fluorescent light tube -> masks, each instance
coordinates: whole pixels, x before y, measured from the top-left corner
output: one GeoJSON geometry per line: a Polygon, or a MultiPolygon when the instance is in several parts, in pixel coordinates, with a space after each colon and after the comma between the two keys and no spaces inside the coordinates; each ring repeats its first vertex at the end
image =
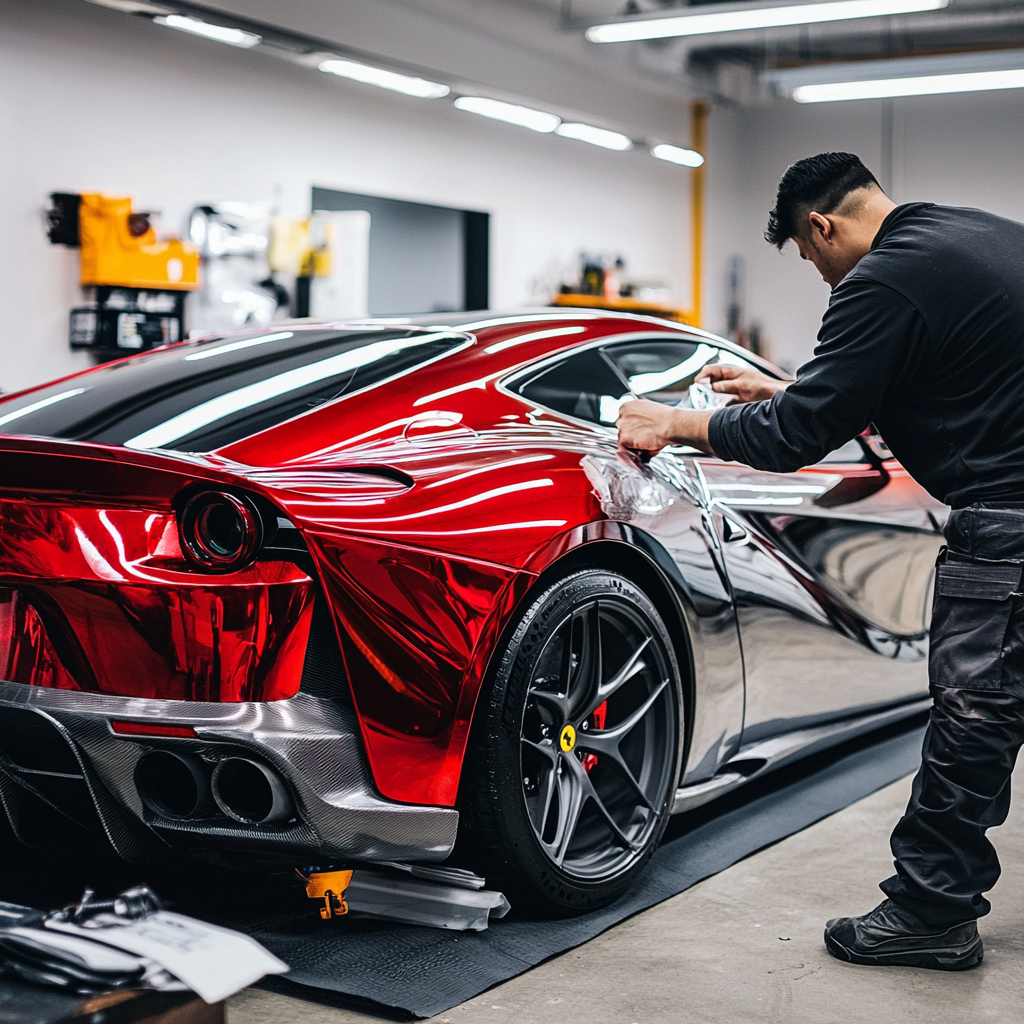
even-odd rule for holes
{"type": "Polygon", "coordinates": [[[553,114],[484,97],[464,96],[456,99],[453,105],[458,109],[527,128],[542,133],[550,133],[556,130],[561,122],[560,118],[553,114]]]}
{"type": "Polygon", "coordinates": [[[847,82],[810,84],[797,87],[792,91],[792,98],[800,103],[830,102],[893,97],[927,95],[1024,88],[1024,69],[938,75],[847,82]]]}
{"type": "Polygon", "coordinates": [[[748,7],[705,14],[691,14],[661,18],[642,19],[593,26],[586,31],[586,39],[596,43],[606,43],[697,35],[879,17],[939,9],[947,5],[949,0],[830,0],[830,2],[748,7]]]}
{"type": "Polygon", "coordinates": [[[245,48],[254,47],[263,40],[260,35],[233,28],[215,25],[195,18],[175,14],[154,18],[155,22],[161,25],[235,46],[245,48]]]}
{"type": "Polygon", "coordinates": [[[387,89],[411,96],[422,98],[443,98],[451,92],[448,86],[417,77],[402,74],[345,59],[330,59],[322,62],[318,67],[321,71],[367,84],[387,89]]]}
{"type": "Polygon", "coordinates": [[[556,130],[556,134],[568,138],[574,139],[615,151],[627,151],[633,147],[632,141],[626,136],[620,133],[580,123],[570,122],[561,124],[556,130]]]}
{"type": "Polygon", "coordinates": [[[704,157],[700,154],[693,150],[666,144],[657,144],[650,149],[651,155],[659,159],[692,168],[700,167],[704,162],[704,157]]]}
{"type": "Polygon", "coordinates": [[[759,80],[777,95],[789,98],[796,87],[808,85],[918,78],[992,71],[1015,70],[1024,68],[1024,48],[1002,50],[945,54],[921,57],[906,57],[847,61],[783,68],[767,69],[759,73],[759,80]]]}

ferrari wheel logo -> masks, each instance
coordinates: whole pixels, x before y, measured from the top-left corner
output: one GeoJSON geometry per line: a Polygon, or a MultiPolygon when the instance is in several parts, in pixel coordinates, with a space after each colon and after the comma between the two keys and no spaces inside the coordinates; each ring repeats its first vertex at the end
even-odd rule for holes
{"type": "Polygon", "coordinates": [[[563,729],[560,735],[560,746],[563,751],[567,753],[572,751],[576,742],[576,732],[573,726],[567,724],[563,729]]]}

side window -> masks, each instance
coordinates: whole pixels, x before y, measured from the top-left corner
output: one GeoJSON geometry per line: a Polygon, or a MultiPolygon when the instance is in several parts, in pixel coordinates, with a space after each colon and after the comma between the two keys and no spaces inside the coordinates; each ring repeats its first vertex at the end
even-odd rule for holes
{"type": "Polygon", "coordinates": [[[633,394],[668,405],[690,407],[688,390],[701,370],[708,364],[717,363],[745,367],[752,366],[746,360],[728,351],[702,341],[690,341],[672,338],[664,340],[631,341],[609,346],[604,351],[626,379],[633,394]]]}
{"type": "Polygon", "coordinates": [[[580,419],[611,426],[617,419],[619,406],[627,395],[626,385],[610,362],[596,349],[590,349],[545,368],[536,374],[513,386],[513,390],[527,400],[552,410],[580,419]]]}
{"type": "Polygon", "coordinates": [[[648,398],[668,405],[690,407],[688,390],[703,367],[714,362],[746,367],[752,364],[730,352],[703,341],[669,336],[611,344],[601,349],[588,349],[545,368],[513,385],[512,390],[537,405],[580,419],[607,426],[615,425],[621,404],[633,396],[648,398]]]}

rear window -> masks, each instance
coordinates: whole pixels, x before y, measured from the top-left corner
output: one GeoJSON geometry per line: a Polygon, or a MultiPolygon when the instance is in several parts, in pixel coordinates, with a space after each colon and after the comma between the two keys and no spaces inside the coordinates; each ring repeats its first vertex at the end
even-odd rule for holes
{"type": "Polygon", "coordinates": [[[467,343],[463,336],[419,330],[361,327],[349,330],[313,329],[270,331],[218,338],[148,353],[0,404],[0,432],[127,446],[131,448],[205,452],[221,448],[315,408],[442,357],[467,343]]]}

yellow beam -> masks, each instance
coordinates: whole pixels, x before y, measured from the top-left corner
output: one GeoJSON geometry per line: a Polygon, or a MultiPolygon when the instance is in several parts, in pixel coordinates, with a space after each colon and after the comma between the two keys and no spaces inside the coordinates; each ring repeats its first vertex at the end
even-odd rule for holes
{"type": "Polygon", "coordinates": [[[710,107],[700,100],[691,104],[690,114],[691,148],[705,158],[705,162],[691,172],[691,191],[692,301],[690,322],[695,326],[701,326],[702,318],[704,223],[707,156],[707,121],[710,107]]]}

